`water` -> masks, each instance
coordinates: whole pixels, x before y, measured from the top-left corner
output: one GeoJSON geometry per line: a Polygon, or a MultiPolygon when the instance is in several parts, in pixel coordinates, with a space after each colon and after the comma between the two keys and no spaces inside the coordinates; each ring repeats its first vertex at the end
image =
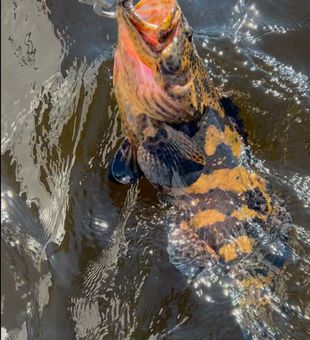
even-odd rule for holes
{"type": "MultiPolygon", "coordinates": [[[[1,212],[1,294],[2,337],[9,339],[225,339],[241,339],[240,312],[229,305],[215,304],[205,295],[201,298],[169,260],[167,249],[168,228],[155,190],[144,178],[132,187],[113,184],[107,179],[107,168],[122,138],[122,134],[112,86],[113,48],[116,42],[116,22],[95,15],[91,6],[72,0],[12,0],[2,2],[2,39],[1,212]]],[[[272,294],[271,308],[260,309],[259,314],[250,306],[243,323],[251,325],[255,338],[304,339],[310,337],[310,156],[310,63],[310,50],[308,40],[310,29],[310,4],[308,0],[219,1],[183,0],[181,4],[185,14],[195,31],[196,44],[216,85],[233,94],[234,100],[239,108],[254,156],[252,166],[272,183],[273,189],[293,217],[295,228],[290,243],[295,260],[277,280],[272,294]]]]}

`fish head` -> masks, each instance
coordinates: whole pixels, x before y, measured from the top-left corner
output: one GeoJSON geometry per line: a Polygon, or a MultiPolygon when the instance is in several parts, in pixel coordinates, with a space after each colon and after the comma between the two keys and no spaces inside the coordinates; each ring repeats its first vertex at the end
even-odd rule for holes
{"type": "Polygon", "coordinates": [[[176,0],[142,0],[135,4],[133,0],[118,0],[117,5],[117,18],[119,26],[119,45],[124,46],[134,44],[139,53],[141,58],[143,59],[143,53],[156,57],[171,41],[175,34],[181,18],[181,10],[176,0]],[[126,37],[124,42],[125,35],[126,37]]]}
{"type": "Polygon", "coordinates": [[[204,73],[202,64],[197,65],[198,56],[192,38],[192,30],[182,12],[177,0],[140,0],[137,4],[131,0],[118,0],[116,8],[116,14],[118,25],[118,42],[115,54],[114,73],[114,83],[120,110],[127,113],[131,111],[142,112],[154,119],[170,123],[190,122],[199,109],[199,103],[202,91],[197,91],[198,78],[204,79],[204,73]]]}
{"type": "Polygon", "coordinates": [[[154,62],[164,73],[177,73],[186,70],[188,67],[189,61],[194,52],[195,48],[192,39],[193,32],[182,12],[177,0],[141,0],[135,4],[132,0],[118,0],[117,4],[117,16],[119,31],[118,48],[129,52],[132,47],[137,53],[138,58],[147,63],[154,62]]]}

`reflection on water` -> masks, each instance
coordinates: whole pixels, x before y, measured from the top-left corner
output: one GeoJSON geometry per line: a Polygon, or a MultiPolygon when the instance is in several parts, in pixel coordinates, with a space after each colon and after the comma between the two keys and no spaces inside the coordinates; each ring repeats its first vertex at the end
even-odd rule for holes
{"type": "Polygon", "coordinates": [[[196,32],[197,47],[217,85],[232,93],[249,136],[249,143],[253,152],[252,166],[273,184],[274,191],[289,211],[296,225],[290,244],[295,260],[277,280],[269,294],[271,307],[235,309],[226,298],[222,304],[213,302],[220,298],[221,287],[203,293],[203,300],[169,261],[167,250],[168,227],[155,190],[144,180],[131,187],[115,185],[106,178],[109,161],[120,142],[122,134],[112,88],[112,53],[116,38],[115,22],[95,15],[91,6],[78,1],[12,0],[2,2],[2,62],[1,181],[1,257],[2,265],[1,294],[2,335],[10,339],[56,339],[132,338],[139,339],[160,338],[184,339],[241,338],[239,318],[244,317],[241,323],[251,325],[252,335],[258,337],[289,338],[300,339],[309,337],[310,307],[309,275],[310,265],[310,195],[310,188],[309,57],[310,6],[307,0],[277,2],[265,0],[256,3],[242,0],[228,1],[180,1],[185,13],[196,32]]]}

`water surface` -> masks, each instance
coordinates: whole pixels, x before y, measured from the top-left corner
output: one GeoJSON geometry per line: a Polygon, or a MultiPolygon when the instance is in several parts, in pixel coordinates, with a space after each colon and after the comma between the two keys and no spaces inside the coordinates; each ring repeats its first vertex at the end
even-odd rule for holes
{"type": "MultiPolygon", "coordinates": [[[[119,186],[110,182],[107,176],[108,165],[123,137],[112,86],[113,51],[116,41],[116,22],[95,15],[91,6],[72,0],[8,0],[1,2],[2,28],[1,209],[1,310],[2,322],[1,335],[11,339],[239,339],[243,337],[236,313],[198,297],[182,275],[170,262],[167,250],[168,229],[155,189],[143,178],[134,186],[119,186]]],[[[197,47],[216,85],[231,93],[238,106],[253,154],[253,167],[272,183],[274,191],[292,216],[295,226],[291,244],[294,260],[277,281],[271,307],[257,315],[253,312],[248,315],[253,338],[305,339],[310,336],[310,123],[310,50],[309,45],[310,23],[310,4],[308,0],[264,0],[257,2],[241,0],[182,0],[181,4],[185,14],[194,29],[197,47]]]]}

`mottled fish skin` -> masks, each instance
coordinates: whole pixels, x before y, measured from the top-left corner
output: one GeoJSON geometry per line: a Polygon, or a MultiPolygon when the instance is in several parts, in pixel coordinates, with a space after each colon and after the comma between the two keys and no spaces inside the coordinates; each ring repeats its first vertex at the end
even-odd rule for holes
{"type": "Polygon", "coordinates": [[[227,262],[235,260],[239,255],[251,253],[255,244],[255,240],[247,229],[248,222],[255,220],[267,226],[268,220],[274,211],[275,204],[269,193],[268,185],[262,178],[246,166],[242,159],[244,144],[241,137],[227,117],[222,117],[221,113],[209,107],[204,117],[202,126],[195,137],[199,145],[203,144],[206,157],[206,165],[199,178],[191,186],[175,189],[170,187],[168,190],[173,202],[182,217],[177,222],[181,229],[190,230],[203,242],[212,249],[211,255],[227,262]]]}
{"type": "MultiPolygon", "coordinates": [[[[127,19],[120,10],[118,14],[119,32],[119,42],[115,57],[114,84],[122,120],[122,126],[128,139],[138,147],[146,135],[155,136],[152,126],[146,126],[145,116],[159,123],[164,122],[171,125],[186,122],[198,121],[199,130],[192,138],[203,151],[205,157],[204,166],[198,178],[188,186],[177,187],[172,184],[159,187],[163,192],[167,193],[176,213],[171,218],[174,226],[169,239],[174,246],[174,255],[180,264],[197,262],[197,268],[205,266],[208,261],[230,263],[240,257],[253,253],[257,245],[257,236],[252,227],[253,222],[260,225],[261,232],[267,234],[274,228],[280,228],[281,220],[281,209],[272,196],[267,182],[250,168],[243,157],[245,148],[244,141],[222,107],[218,93],[210,81],[193,44],[191,30],[185,18],[181,15],[172,40],[159,52],[153,52],[145,45],[138,32],[128,29],[127,19]]],[[[155,184],[153,177],[145,176],[155,184]]]]}
{"type": "MultiPolygon", "coordinates": [[[[171,8],[176,8],[172,29],[168,36],[162,36],[163,44],[160,48],[155,49],[147,43],[141,31],[131,21],[126,10],[120,5],[117,9],[118,31],[118,44],[115,52],[114,65],[114,81],[115,93],[121,117],[122,125],[126,136],[134,145],[138,145],[145,137],[145,132],[141,123],[146,115],[156,121],[174,124],[200,120],[207,107],[211,107],[223,114],[218,95],[213,86],[204,67],[201,59],[198,55],[193,41],[192,30],[182,13],[176,1],[166,1],[171,8]]],[[[143,5],[135,10],[141,14],[143,5]]],[[[151,0],[143,2],[151,6],[151,0]]]]}
{"type": "Polygon", "coordinates": [[[231,295],[238,294],[238,304],[246,314],[250,308],[265,308],[271,301],[269,292],[275,290],[278,275],[284,271],[286,262],[291,257],[287,233],[293,225],[290,216],[275,198],[268,183],[248,166],[245,155],[246,151],[243,139],[227,116],[222,117],[221,113],[211,108],[207,108],[200,127],[194,138],[199,146],[203,146],[206,156],[206,164],[198,179],[190,185],[182,188],[160,188],[165,194],[162,199],[168,200],[172,208],[167,212],[167,221],[169,226],[168,239],[168,251],[171,261],[197,289],[197,293],[200,297],[203,291],[200,285],[217,275],[222,282],[229,282],[228,288],[231,295]],[[229,275],[233,278],[230,282],[229,275]]]}

